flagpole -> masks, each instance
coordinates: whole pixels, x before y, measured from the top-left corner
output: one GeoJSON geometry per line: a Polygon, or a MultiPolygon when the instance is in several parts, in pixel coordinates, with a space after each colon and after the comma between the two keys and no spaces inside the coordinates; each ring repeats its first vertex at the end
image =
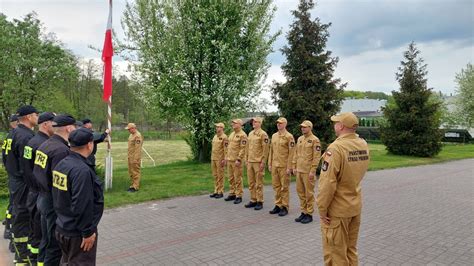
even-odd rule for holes
{"type": "Polygon", "coordinates": [[[111,146],[112,122],[112,60],[113,56],[112,33],[112,0],[109,0],[109,13],[103,51],[102,52],[102,59],[104,62],[104,74],[103,78],[104,90],[104,94],[103,98],[107,103],[107,127],[109,131],[107,146],[106,164],[105,171],[105,189],[107,190],[112,188],[113,172],[113,159],[111,155],[112,151],[111,146]]]}
{"type": "Polygon", "coordinates": [[[112,130],[111,132],[112,111],[112,96],[110,96],[107,105],[108,105],[107,120],[107,126],[109,131],[108,138],[107,147],[106,168],[105,174],[106,186],[105,185],[106,190],[110,189],[112,188],[113,172],[113,159],[111,155],[111,136],[112,130]]]}

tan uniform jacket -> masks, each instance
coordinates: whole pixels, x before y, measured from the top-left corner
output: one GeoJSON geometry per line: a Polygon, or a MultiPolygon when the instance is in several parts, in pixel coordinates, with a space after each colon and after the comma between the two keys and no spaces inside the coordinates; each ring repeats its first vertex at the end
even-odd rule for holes
{"type": "Polygon", "coordinates": [[[274,167],[283,167],[287,169],[292,169],[293,166],[292,162],[294,154],[295,148],[295,143],[293,135],[287,131],[282,134],[279,132],[273,134],[272,136],[269,154],[268,164],[274,167]]]}
{"type": "Polygon", "coordinates": [[[246,162],[252,162],[250,163],[259,162],[257,163],[263,162],[267,163],[270,141],[267,133],[261,129],[257,130],[253,130],[249,133],[247,146],[246,157],[246,162]]]}
{"type": "Polygon", "coordinates": [[[247,143],[247,137],[246,133],[242,130],[237,131],[239,132],[235,132],[235,131],[231,133],[228,139],[227,148],[227,152],[226,157],[228,161],[233,161],[238,160],[243,161],[245,158],[245,150],[247,143]]]}
{"type": "Polygon", "coordinates": [[[293,158],[293,169],[295,169],[299,172],[304,173],[311,173],[311,172],[315,173],[317,167],[321,156],[321,145],[319,140],[314,134],[310,134],[307,136],[300,136],[296,144],[296,150],[295,155],[293,158]]]}
{"type": "Polygon", "coordinates": [[[219,135],[217,134],[213,137],[212,144],[211,160],[214,161],[219,161],[224,160],[226,156],[226,152],[227,148],[226,147],[226,143],[228,142],[228,138],[226,134],[223,133],[219,135]]]}
{"type": "Polygon", "coordinates": [[[360,214],[362,205],[361,192],[361,181],[367,171],[370,159],[368,146],[365,140],[359,137],[354,133],[349,134],[345,134],[336,139],[328,148],[323,156],[323,163],[318,188],[317,202],[320,215],[324,217],[353,217],[360,214]]]}
{"type": "Polygon", "coordinates": [[[140,132],[136,131],[134,134],[130,134],[130,135],[128,139],[128,160],[131,162],[139,162],[141,159],[141,151],[143,143],[143,138],[140,132]]]}

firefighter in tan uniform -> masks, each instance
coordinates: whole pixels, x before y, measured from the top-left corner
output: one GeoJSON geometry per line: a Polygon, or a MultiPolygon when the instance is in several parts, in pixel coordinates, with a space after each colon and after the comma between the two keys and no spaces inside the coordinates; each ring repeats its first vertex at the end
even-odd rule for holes
{"type": "Polygon", "coordinates": [[[293,171],[296,175],[296,188],[300,201],[301,215],[294,221],[306,224],[312,222],[312,215],[314,211],[314,191],[316,171],[321,155],[321,145],[319,140],[312,132],[313,125],[311,121],[306,120],[300,125],[303,135],[298,138],[296,145],[296,150],[295,155],[293,158],[293,171]]]}
{"type": "Polygon", "coordinates": [[[361,209],[362,205],[361,190],[361,182],[368,168],[370,157],[367,143],[355,133],[358,123],[358,118],[352,113],[343,113],[336,116],[332,116],[331,120],[335,122],[334,127],[337,138],[328,148],[324,155],[318,189],[317,203],[321,222],[321,230],[323,247],[324,261],[326,265],[358,265],[357,244],[359,230],[361,219],[361,209]]]}
{"type": "Polygon", "coordinates": [[[209,196],[212,198],[222,198],[224,191],[224,171],[225,163],[226,145],[228,141],[227,135],[224,133],[224,129],[225,125],[222,123],[216,123],[216,134],[213,138],[212,142],[211,163],[212,174],[214,178],[214,192],[209,196]]]}
{"type": "Polygon", "coordinates": [[[234,204],[238,204],[242,202],[243,188],[243,165],[245,157],[245,150],[247,143],[247,137],[246,133],[242,129],[242,124],[243,124],[241,119],[234,119],[232,122],[232,127],[234,131],[229,136],[227,145],[226,162],[228,166],[228,173],[229,177],[230,189],[228,196],[225,199],[225,201],[234,201],[234,204]]]}
{"type": "Polygon", "coordinates": [[[143,139],[142,135],[138,131],[134,123],[129,123],[126,128],[130,133],[128,140],[128,170],[131,181],[131,184],[127,192],[135,192],[139,190],[140,177],[141,157],[141,152],[143,143],[143,139]]]}
{"type": "Polygon", "coordinates": [[[277,214],[280,216],[285,216],[288,214],[289,204],[289,194],[290,176],[292,172],[292,159],[295,149],[295,143],[293,135],[286,130],[287,122],[286,118],[280,117],[277,121],[278,132],[272,135],[268,161],[268,167],[272,177],[272,182],[275,198],[275,208],[268,213],[273,214],[277,214]]]}
{"type": "Polygon", "coordinates": [[[250,131],[248,138],[246,155],[247,173],[250,196],[250,202],[245,205],[246,208],[253,208],[260,211],[263,207],[263,180],[265,172],[265,168],[268,157],[269,147],[269,138],[267,133],[261,129],[263,119],[259,117],[255,117],[252,122],[254,130],[250,131]]]}

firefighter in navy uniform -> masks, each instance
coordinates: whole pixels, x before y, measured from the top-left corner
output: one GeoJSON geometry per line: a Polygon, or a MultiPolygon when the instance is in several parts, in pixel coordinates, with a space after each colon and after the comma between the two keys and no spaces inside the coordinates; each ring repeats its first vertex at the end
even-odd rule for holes
{"type": "Polygon", "coordinates": [[[40,213],[37,207],[37,201],[39,192],[37,184],[33,174],[34,161],[36,153],[36,151],[42,143],[49,139],[53,134],[52,120],[54,119],[55,115],[50,112],[46,112],[39,115],[38,122],[39,128],[37,133],[34,137],[30,139],[25,147],[22,163],[29,190],[27,204],[30,220],[30,232],[28,246],[33,257],[37,256],[36,260],[40,266],[44,260],[44,251],[45,239],[42,247],[40,244],[42,237],[42,224],[41,217],[40,213]]]}
{"type": "Polygon", "coordinates": [[[59,265],[61,257],[61,251],[54,235],[55,224],[57,217],[54,210],[51,192],[52,182],[52,171],[60,161],[70,154],[70,150],[68,140],[69,135],[76,127],[76,121],[71,115],[57,115],[53,120],[54,134],[38,148],[36,152],[33,173],[39,188],[38,207],[42,217],[46,222],[46,231],[42,230],[43,237],[46,241],[44,256],[44,265],[59,265]]]}
{"type": "Polygon", "coordinates": [[[87,128],[93,131],[94,139],[94,147],[93,151],[89,157],[87,158],[89,159],[95,170],[96,164],[96,157],[95,157],[97,150],[97,144],[101,143],[105,141],[110,131],[107,128],[104,133],[94,132],[93,129],[92,121],[88,118],[81,120],[82,124],[83,123],[82,127],[87,128]]]}
{"type": "Polygon", "coordinates": [[[69,142],[71,146],[71,153],[54,168],[53,174],[52,191],[54,207],[58,217],[56,221],[56,230],[55,234],[62,251],[61,265],[95,265],[96,261],[97,241],[97,227],[103,213],[104,202],[102,184],[95,172],[93,166],[87,158],[92,152],[94,148],[94,140],[93,133],[90,129],[84,128],[80,128],[70,133],[69,142]]]}
{"type": "Polygon", "coordinates": [[[17,112],[19,123],[16,129],[12,133],[6,151],[6,169],[10,178],[10,187],[13,200],[13,214],[12,228],[13,240],[15,248],[15,260],[17,265],[25,265],[30,263],[30,254],[27,246],[29,233],[29,215],[27,206],[28,188],[27,179],[25,178],[23,165],[21,162],[23,157],[24,149],[29,140],[34,136],[33,128],[37,125],[38,119],[38,111],[32,106],[26,105],[19,108],[17,112]]]}
{"type": "MultiPolygon", "coordinates": [[[[13,219],[13,202],[12,195],[13,194],[9,193],[9,200],[5,215],[5,218],[3,222],[5,226],[4,233],[4,238],[10,240],[9,248],[12,253],[15,252],[13,241],[11,234],[11,223],[13,219]]],[[[10,140],[10,149],[11,147],[11,135],[13,130],[17,127],[18,123],[18,116],[15,114],[11,115],[9,120],[10,122],[10,130],[7,135],[3,142],[2,149],[2,160],[4,167],[6,164],[6,157],[7,145],[10,140]]],[[[8,178],[9,191],[11,191],[10,186],[10,181],[9,183],[10,178],[8,178]]]]}

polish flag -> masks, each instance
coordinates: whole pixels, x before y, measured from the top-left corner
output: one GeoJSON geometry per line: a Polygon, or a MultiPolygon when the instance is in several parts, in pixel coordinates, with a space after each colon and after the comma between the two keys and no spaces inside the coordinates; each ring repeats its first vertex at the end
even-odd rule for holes
{"type": "Polygon", "coordinates": [[[103,100],[107,103],[112,95],[112,59],[113,55],[112,34],[112,0],[109,0],[109,13],[107,27],[105,35],[105,39],[102,54],[102,60],[104,63],[103,88],[103,100]]]}

